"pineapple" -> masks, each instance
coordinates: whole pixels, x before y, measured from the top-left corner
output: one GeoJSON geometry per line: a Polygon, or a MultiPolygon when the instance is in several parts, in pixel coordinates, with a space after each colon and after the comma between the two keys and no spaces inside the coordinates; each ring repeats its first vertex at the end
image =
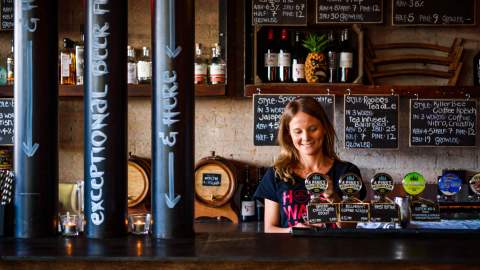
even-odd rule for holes
{"type": "Polygon", "coordinates": [[[323,51],[327,47],[328,40],[325,34],[321,35],[315,34],[309,34],[302,45],[310,51],[307,56],[305,63],[305,78],[308,83],[312,83],[327,82],[327,63],[325,55],[323,51]]]}

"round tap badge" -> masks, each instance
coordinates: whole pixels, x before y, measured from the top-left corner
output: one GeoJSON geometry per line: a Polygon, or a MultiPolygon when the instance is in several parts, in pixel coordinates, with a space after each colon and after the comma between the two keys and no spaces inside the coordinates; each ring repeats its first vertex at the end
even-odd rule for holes
{"type": "Polygon", "coordinates": [[[438,182],[438,185],[439,189],[444,195],[449,196],[455,195],[457,193],[461,190],[462,183],[462,179],[459,178],[456,174],[452,173],[447,173],[443,175],[442,175],[438,182]]]}
{"type": "Polygon", "coordinates": [[[339,182],[339,187],[342,192],[348,196],[352,196],[353,195],[361,190],[363,184],[361,178],[356,174],[352,173],[348,173],[340,177],[339,182]]]}
{"type": "Polygon", "coordinates": [[[469,181],[469,185],[471,189],[475,194],[480,195],[480,173],[477,173],[471,177],[469,181]]]}
{"type": "Polygon", "coordinates": [[[371,186],[374,192],[378,195],[383,195],[383,196],[393,191],[394,187],[394,183],[393,179],[389,174],[385,173],[378,173],[374,175],[374,176],[371,180],[371,186]]]}
{"type": "Polygon", "coordinates": [[[423,192],[425,188],[426,184],[425,178],[420,174],[416,172],[410,172],[403,178],[402,183],[404,189],[407,194],[414,196],[419,194],[423,192]]]}
{"type": "Polygon", "coordinates": [[[307,176],[307,177],[305,181],[305,185],[307,190],[311,193],[318,194],[323,193],[327,190],[328,186],[328,178],[329,176],[319,173],[312,173],[307,176]]]}

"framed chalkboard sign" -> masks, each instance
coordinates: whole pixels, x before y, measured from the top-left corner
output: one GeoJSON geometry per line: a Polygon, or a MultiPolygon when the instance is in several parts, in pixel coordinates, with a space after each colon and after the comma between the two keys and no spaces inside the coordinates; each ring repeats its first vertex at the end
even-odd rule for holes
{"type": "Polygon", "coordinates": [[[274,25],[297,26],[307,26],[307,0],[290,0],[286,1],[272,0],[252,0],[252,25],[274,25]]]}
{"type": "MultiPolygon", "coordinates": [[[[254,132],[253,136],[254,140],[254,145],[259,146],[266,146],[277,145],[277,135],[280,122],[280,118],[286,105],[292,100],[293,100],[300,95],[269,95],[257,94],[253,96],[254,122],[254,132]]],[[[334,124],[334,115],[335,95],[301,95],[304,96],[312,96],[322,105],[330,121],[334,124]]]]}
{"type": "Polygon", "coordinates": [[[316,24],[327,23],[329,24],[334,23],[383,23],[383,0],[363,0],[359,1],[345,0],[316,0],[316,24]]]}
{"type": "Polygon", "coordinates": [[[345,127],[344,131],[345,139],[345,148],[375,148],[398,149],[398,127],[399,95],[345,95],[344,102],[344,112],[345,127]]]}
{"type": "Polygon", "coordinates": [[[392,0],[392,25],[407,26],[416,26],[420,25],[427,26],[449,25],[462,26],[471,26],[476,24],[476,4],[477,0],[404,0],[392,0]]]}
{"type": "Polygon", "coordinates": [[[412,99],[410,102],[410,146],[475,146],[475,142],[477,130],[477,103],[475,100],[449,99],[412,99]]]}
{"type": "Polygon", "coordinates": [[[0,101],[0,145],[13,145],[14,141],[14,136],[13,138],[14,132],[14,98],[1,98],[0,101]]]}
{"type": "Polygon", "coordinates": [[[14,9],[13,0],[0,0],[0,30],[13,30],[14,26],[14,9]]]}

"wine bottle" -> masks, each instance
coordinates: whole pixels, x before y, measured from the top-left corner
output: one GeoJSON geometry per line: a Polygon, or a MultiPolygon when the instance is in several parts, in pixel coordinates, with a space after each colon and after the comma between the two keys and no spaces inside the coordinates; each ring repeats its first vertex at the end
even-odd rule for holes
{"type": "Polygon", "coordinates": [[[474,56],[473,61],[473,72],[474,86],[480,86],[480,51],[474,56]]]}
{"type": "Polygon", "coordinates": [[[343,83],[349,83],[353,81],[353,60],[354,52],[352,47],[350,43],[349,34],[349,29],[343,29],[341,36],[341,41],[339,57],[339,81],[343,83]]]}
{"type": "Polygon", "coordinates": [[[199,43],[195,43],[195,48],[194,69],[194,83],[197,84],[206,84],[207,82],[207,63],[206,59],[204,59],[202,55],[201,44],[199,43]]]}
{"type": "Polygon", "coordinates": [[[148,47],[143,47],[142,49],[143,53],[138,62],[137,63],[137,78],[139,83],[144,84],[149,84],[151,83],[152,75],[152,61],[150,57],[150,51],[148,47]]]}
{"type": "Polygon", "coordinates": [[[242,222],[247,222],[254,221],[256,213],[255,212],[255,202],[253,196],[253,190],[250,182],[249,175],[249,168],[250,167],[246,166],[245,175],[245,181],[242,189],[240,198],[241,206],[241,218],[242,222]]]}
{"type": "Polygon", "coordinates": [[[221,48],[219,44],[215,43],[212,48],[212,56],[209,71],[210,84],[225,84],[226,80],[226,66],[225,62],[221,56],[221,48]]]}
{"type": "Polygon", "coordinates": [[[328,64],[328,82],[331,83],[337,83],[338,81],[338,52],[339,46],[337,40],[336,42],[334,31],[330,31],[328,34],[328,45],[326,49],[328,64]]]}
{"type": "Polygon", "coordinates": [[[280,44],[278,56],[279,78],[280,83],[281,82],[287,82],[291,81],[291,58],[290,47],[291,49],[290,42],[288,36],[288,30],[286,29],[282,29],[281,32],[280,40],[280,44]]]}
{"type": "MultiPolygon", "coordinates": [[[[256,217],[257,221],[263,221],[264,219],[264,199],[260,198],[256,198],[255,200],[256,210],[256,217]]],[[[262,180],[264,173],[264,168],[260,167],[258,168],[257,169],[257,182],[255,186],[254,191],[255,192],[258,186],[262,180]]]]}
{"type": "Polygon", "coordinates": [[[135,56],[135,49],[131,46],[127,46],[127,83],[130,84],[138,84],[137,73],[137,64],[135,56]]]}
{"type": "Polygon", "coordinates": [[[266,82],[277,82],[278,80],[278,54],[276,48],[274,36],[274,30],[269,28],[268,32],[266,48],[264,54],[264,56],[265,78],[266,82]]]}
{"type": "Polygon", "coordinates": [[[292,56],[292,81],[298,83],[304,83],[305,81],[305,69],[304,71],[305,55],[304,50],[302,44],[301,33],[296,31],[295,35],[295,39],[294,48],[292,56]]]}
{"type": "Polygon", "coordinates": [[[7,57],[6,69],[7,75],[7,84],[9,85],[13,85],[14,83],[14,42],[15,41],[11,40],[11,50],[7,57]]]}
{"type": "Polygon", "coordinates": [[[64,38],[63,43],[64,41],[64,47],[60,53],[60,84],[65,85],[76,85],[76,61],[74,48],[74,42],[68,38],[64,38]]]}

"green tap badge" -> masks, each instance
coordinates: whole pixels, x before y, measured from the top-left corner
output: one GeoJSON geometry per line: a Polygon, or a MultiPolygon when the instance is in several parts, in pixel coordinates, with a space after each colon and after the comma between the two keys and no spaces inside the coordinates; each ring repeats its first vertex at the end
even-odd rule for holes
{"type": "Polygon", "coordinates": [[[425,188],[426,184],[425,178],[420,174],[417,172],[410,172],[403,178],[402,183],[404,189],[406,193],[410,195],[415,196],[423,192],[425,188]]]}

